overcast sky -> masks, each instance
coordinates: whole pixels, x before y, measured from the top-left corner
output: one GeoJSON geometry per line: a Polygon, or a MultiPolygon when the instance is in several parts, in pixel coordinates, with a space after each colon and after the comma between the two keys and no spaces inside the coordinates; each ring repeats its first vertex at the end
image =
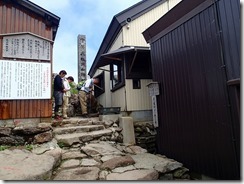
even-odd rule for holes
{"type": "Polygon", "coordinates": [[[53,67],[53,72],[57,73],[61,70],[67,70],[68,76],[71,75],[75,78],[75,82],[79,81],[77,80],[78,76],[77,49],[77,38],[79,34],[86,36],[86,46],[87,72],[88,72],[99,48],[109,25],[113,17],[113,16],[135,4],[141,1],[139,0],[29,0],[32,2],[56,15],[61,18],[57,34],[55,40],[54,44],[53,67]]]}

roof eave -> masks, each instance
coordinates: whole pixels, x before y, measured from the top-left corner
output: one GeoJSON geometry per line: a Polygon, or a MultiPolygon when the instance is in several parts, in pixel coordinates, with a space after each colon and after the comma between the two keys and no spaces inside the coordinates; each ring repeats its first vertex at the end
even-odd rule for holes
{"type": "Polygon", "coordinates": [[[177,25],[176,22],[180,20],[182,21],[187,20],[187,16],[186,15],[194,9],[204,3],[208,6],[211,4],[212,4],[212,0],[193,0],[195,1],[189,0],[183,0],[179,3],[163,16],[157,21],[148,28],[142,33],[147,43],[150,43],[154,41],[160,32],[162,32],[162,30],[170,31],[169,27],[174,24],[177,25]]]}
{"type": "Polygon", "coordinates": [[[103,40],[98,52],[92,65],[88,73],[89,76],[93,76],[95,74],[95,70],[97,63],[98,63],[101,56],[101,54],[103,54],[108,51],[113,41],[109,39],[113,38],[115,39],[117,34],[118,34],[121,29],[126,23],[127,18],[131,18],[131,20],[133,20],[137,18],[143,14],[149,11],[160,4],[161,4],[167,0],[142,0],[136,4],[115,15],[111,23],[103,40]],[[109,29],[114,28],[116,27],[116,29],[112,30],[109,29]],[[116,22],[116,26],[112,24],[116,22]],[[105,48],[106,46],[106,50],[105,48]]]}

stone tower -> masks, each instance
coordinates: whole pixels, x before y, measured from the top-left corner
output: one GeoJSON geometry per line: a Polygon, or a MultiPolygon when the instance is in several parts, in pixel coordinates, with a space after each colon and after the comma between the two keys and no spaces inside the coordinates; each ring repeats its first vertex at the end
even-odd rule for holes
{"type": "Polygon", "coordinates": [[[83,81],[81,80],[86,80],[87,73],[86,68],[86,39],[85,35],[78,35],[78,82],[83,81]]]}

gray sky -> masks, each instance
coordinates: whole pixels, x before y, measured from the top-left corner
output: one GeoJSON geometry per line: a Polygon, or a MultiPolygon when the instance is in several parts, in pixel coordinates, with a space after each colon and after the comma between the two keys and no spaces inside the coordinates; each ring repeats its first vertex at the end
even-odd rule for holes
{"type": "Polygon", "coordinates": [[[141,1],[139,0],[29,0],[32,2],[56,15],[60,17],[61,19],[54,45],[53,66],[53,72],[57,73],[61,70],[66,70],[68,74],[73,76],[76,83],[77,81],[78,74],[77,69],[78,64],[77,61],[77,36],[80,34],[86,36],[86,46],[87,72],[88,72],[99,48],[103,38],[112,19],[114,15],[141,1]]]}

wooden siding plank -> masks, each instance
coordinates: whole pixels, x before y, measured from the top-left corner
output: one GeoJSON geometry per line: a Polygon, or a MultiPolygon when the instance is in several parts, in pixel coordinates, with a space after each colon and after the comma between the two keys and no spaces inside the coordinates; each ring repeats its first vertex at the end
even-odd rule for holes
{"type": "Polygon", "coordinates": [[[31,100],[25,100],[24,102],[23,100],[24,108],[24,117],[27,118],[29,117],[29,101],[31,100]]]}
{"type": "Polygon", "coordinates": [[[0,119],[9,119],[10,117],[10,112],[9,114],[10,110],[10,105],[8,101],[0,101],[0,119]]]}
{"type": "Polygon", "coordinates": [[[1,33],[6,33],[6,15],[7,17],[6,9],[6,5],[3,5],[2,8],[2,26],[0,27],[1,29],[1,33]]]}
{"type": "Polygon", "coordinates": [[[15,13],[15,8],[12,7],[10,10],[11,12],[11,19],[9,19],[10,21],[9,20],[10,28],[10,32],[15,32],[15,16],[16,18],[15,13]]]}
{"type": "Polygon", "coordinates": [[[30,100],[29,105],[28,103],[29,109],[29,117],[34,117],[33,114],[33,100],[30,100]]]}
{"type": "Polygon", "coordinates": [[[6,11],[7,12],[6,17],[6,31],[7,33],[11,32],[11,19],[12,17],[11,10],[8,5],[6,11]]]}
{"type": "Polygon", "coordinates": [[[11,108],[12,116],[10,117],[15,118],[17,117],[17,103],[15,99],[14,101],[13,99],[11,108]]]}
{"type": "Polygon", "coordinates": [[[32,100],[33,102],[32,107],[33,111],[32,109],[32,115],[33,117],[37,117],[37,109],[38,103],[37,105],[37,100],[32,100]]]}
{"type": "Polygon", "coordinates": [[[21,101],[19,100],[17,101],[16,102],[16,118],[21,118],[21,101]]]}
{"type": "Polygon", "coordinates": [[[36,112],[37,110],[36,114],[37,112],[37,117],[41,117],[41,100],[37,100],[37,107],[36,112]]]}
{"type": "Polygon", "coordinates": [[[25,118],[25,100],[21,100],[19,101],[20,105],[20,118],[25,118]]]}
{"type": "Polygon", "coordinates": [[[46,100],[41,100],[40,103],[40,112],[41,116],[40,114],[41,117],[46,117],[46,113],[47,114],[46,112],[49,110],[48,107],[48,101],[46,100]]]}
{"type": "MultiPolygon", "coordinates": [[[[0,4],[0,25],[3,25],[3,7],[1,1],[0,4]]],[[[0,33],[2,33],[3,26],[1,26],[0,29],[0,33]]]]}
{"type": "Polygon", "coordinates": [[[23,20],[22,27],[22,31],[25,32],[27,31],[26,26],[27,28],[27,16],[23,11],[23,20]]]}

